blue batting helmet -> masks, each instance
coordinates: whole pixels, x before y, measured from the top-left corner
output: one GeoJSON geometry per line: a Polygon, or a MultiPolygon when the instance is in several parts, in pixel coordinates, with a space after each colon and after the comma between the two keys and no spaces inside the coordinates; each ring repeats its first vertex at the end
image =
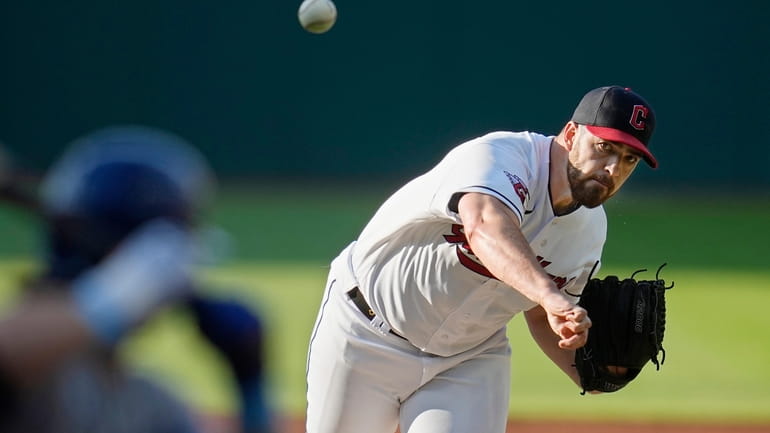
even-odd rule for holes
{"type": "Polygon", "coordinates": [[[42,187],[42,205],[48,221],[47,245],[48,277],[67,281],[100,262],[113,248],[131,232],[145,222],[158,218],[165,218],[187,226],[193,224],[196,216],[211,192],[213,181],[210,169],[201,154],[179,137],[166,132],[146,127],[124,126],[99,130],[76,140],[45,178],[42,187]]]}

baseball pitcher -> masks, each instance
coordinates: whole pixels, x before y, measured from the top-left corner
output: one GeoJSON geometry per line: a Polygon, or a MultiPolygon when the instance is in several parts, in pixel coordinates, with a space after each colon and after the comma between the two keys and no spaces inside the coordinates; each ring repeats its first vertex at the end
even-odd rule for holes
{"type": "Polygon", "coordinates": [[[654,169],[658,163],[648,148],[655,122],[653,110],[642,97],[625,87],[609,86],[588,91],[558,135],[548,136],[530,132],[493,132],[464,143],[451,150],[435,167],[404,185],[384,202],[357,238],[333,260],[309,347],[307,370],[307,433],[392,433],[398,426],[403,433],[503,433],[507,422],[511,347],[506,336],[506,324],[516,315],[523,312],[532,335],[545,354],[584,391],[596,392],[617,390],[604,384],[632,380],[635,372],[618,362],[600,366],[603,376],[583,379],[575,358],[591,358],[591,354],[575,352],[589,341],[590,310],[578,304],[582,290],[598,267],[606,235],[606,217],[601,205],[618,191],[642,159],[654,169]]]}

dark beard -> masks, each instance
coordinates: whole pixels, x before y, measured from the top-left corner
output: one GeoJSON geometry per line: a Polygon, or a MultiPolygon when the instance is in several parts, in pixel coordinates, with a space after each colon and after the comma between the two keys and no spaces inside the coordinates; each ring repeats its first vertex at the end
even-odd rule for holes
{"type": "MultiPolygon", "coordinates": [[[[583,177],[583,173],[568,161],[567,166],[567,173],[573,199],[579,204],[588,208],[594,208],[600,205],[608,199],[611,195],[599,186],[591,186],[587,184],[591,180],[596,180],[596,177],[583,177]]],[[[615,188],[611,178],[603,178],[602,182],[608,186],[608,190],[611,191],[615,188]]]]}

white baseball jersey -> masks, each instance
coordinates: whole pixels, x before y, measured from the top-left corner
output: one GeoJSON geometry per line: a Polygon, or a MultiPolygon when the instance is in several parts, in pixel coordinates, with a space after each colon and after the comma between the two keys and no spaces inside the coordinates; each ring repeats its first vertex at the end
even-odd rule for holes
{"type": "Polygon", "coordinates": [[[350,262],[356,282],[375,314],[412,344],[425,352],[442,356],[451,356],[475,347],[504,327],[515,314],[532,308],[536,305],[517,291],[498,280],[482,265],[469,248],[456,207],[457,193],[478,192],[492,195],[509,207],[520,218],[522,231],[544,269],[564,293],[579,295],[594,265],[598,263],[606,236],[606,217],[601,206],[593,209],[582,207],[567,215],[557,217],[553,213],[549,188],[550,137],[534,133],[494,132],[462,144],[454,149],[433,169],[405,185],[386,201],[364,229],[351,250],[350,262]]]}

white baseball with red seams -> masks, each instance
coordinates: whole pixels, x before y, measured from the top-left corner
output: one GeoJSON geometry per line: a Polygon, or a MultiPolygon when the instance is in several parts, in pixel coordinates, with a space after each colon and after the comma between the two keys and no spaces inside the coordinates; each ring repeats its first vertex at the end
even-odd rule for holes
{"type": "Polygon", "coordinates": [[[522,232],[543,267],[563,292],[578,296],[600,256],[606,236],[606,218],[602,206],[591,209],[581,207],[565,216],[554,216],[548,191],[551,137],[529,132],[494,132],[467,142],[451,150],[438,165],[396,191],[378,210],[355,242],[345,249],[332,264],[322,306],[312,335],[308,359],[308,433],[358,433],[364,425],[367,432],[392,433],[398,423],[411,426],[409,432],[460,431],[500,431],[497,423],[507,415],[510,362],[510,349],[504,331],[513,316],[537,305],[490,274],[469,249],[453,197],[461,193],[478,192],[495,196],[520,218],[522,232]],[[348,297],[347,291],[357,286],[377,318],[369,322],[348,297]],[[465,421],[474,424],[464,427],[452,424],[465,421]]]}

